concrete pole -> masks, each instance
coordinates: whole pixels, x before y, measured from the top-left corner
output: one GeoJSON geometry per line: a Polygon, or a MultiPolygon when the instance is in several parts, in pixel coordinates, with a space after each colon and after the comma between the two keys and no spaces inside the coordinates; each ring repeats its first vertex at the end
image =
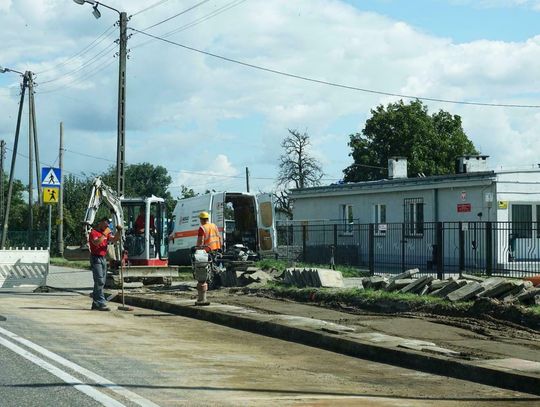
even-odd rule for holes
{"type": "Polygon", "coordinates": [[[127,49],[127,13],[121,11],[119,25],[120,29],[119,46],[120,44],[119,61],[118,96],[117,140],[117,160],[116,164],[117,190],[119,196],[123,196],[125,189],[124,179],[125,173],[125,127],[126,105],[126,71],[127,49]]]}
{"type": "MultiPolygon", "coordinates": [[[[38,193],[38,201],[41,206],[42,202],[42,189],[40,180],[41,174],[41,168],[39,150],[38,135],[37,130],[36,119],[35,100],[33,88],[33,77],[31,76],[30,79],[30,88],[29,97],[31,98],[32,112],[32,123],[33,131],[34,139],[33,137],[34,145],[35,159],[36,177],[36,181],[38,193]]],[[[32,74],[30,71],[30,76],[32,74]]]]}
{"type": "Polygon", "coordinates": [[[28,70],[26,74],[28,78],[28,91],[29,113],[28,137],[29,147],[28,153],[29,159],[29,168],[28,191],[28,204],[29,208],[28,221],[28,243],[31,248],[34,244],[33,233],[33,176],[34,154],[34,148],[33,144],[34,139],[33,134],[33,125],[32,98],[32,78],[31,74],[28,70]]]}
{"type": "Polygon", "coordinates": [[[64,250],[63,227],[63,154],[64,150],[63,145],[63,122],[60,122],[60,133],[59,156],[59,164],[61,175],[60,181],[59,196],[58,229],[58,250],[61,258],[63,256],[64,250]]]}
{"type": "Polygon", "coordinates": [[[4,170],[5,148],[5,141],[1,139],[0,144],[0,221],[3,221],[4,215],[4,204],[5,206],[4,197],[4,170]]]}
{"type": "Polygon", "coordinates": [[[23,77],[23,82],[21,88],[21,94],[15,136],[12,158],[10,170],[7,200],[6,204],[5,215],[3,221],[1,242],[0,246],[4,249],[6,248],[6,244],[9,220],[9,214],[11,205],[11,201],[13,190],[14,173],[19,139],[20,127],[24,102],[25,91],[27,86],[27,82],[28,78],[25,74],[23,77]]]}
{"type": "Polygon", "coordinates": [[[246,167],[246,191],[249,192],[250,192],[249,177],[249,169],[250,168],[246,167]]]}

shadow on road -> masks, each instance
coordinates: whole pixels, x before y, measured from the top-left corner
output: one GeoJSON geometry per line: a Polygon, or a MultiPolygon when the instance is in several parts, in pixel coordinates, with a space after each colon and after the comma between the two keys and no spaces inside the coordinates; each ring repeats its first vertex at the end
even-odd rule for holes
{"type": "MultiPolygon", "coordinates": [[[[382,398],[427,401],[439,401],[494,402],[517,401],[540,401],[540,397],[442,397],[420,396],[401,396],[393,394],[348,393],[342,392],[330,392],[306,390],[289,390],[254,388],[227,388],[204,386],[175,386],[153,385],[141,384],[141,385],[110,383],[112,384],[97,384],[86,383],[87,385],[104,388],[115,387],[157,389],[185,390],[202,391],[252,392],[257,393],[276,393],[285,394],[308,395],[350,397],[359,397],[382,398]]],[[[41,388],[61,386],[71,386],[80,385],[80,383],[69,383],[61,382],[59,383],[12,384],[6,385],[0,385],[0,388],[30,388],[32,387],[41,388]]]]}

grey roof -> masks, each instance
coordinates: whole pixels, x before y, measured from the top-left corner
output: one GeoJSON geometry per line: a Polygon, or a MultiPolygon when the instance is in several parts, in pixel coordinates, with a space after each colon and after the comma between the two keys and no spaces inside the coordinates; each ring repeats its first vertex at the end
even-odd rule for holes
{"type": "Polygon", "coordinates": [[[302,195],[303,193],[326,192],[334,191],[335,192],[349,190],[376,189],[382,189],[388,187],[393,187],[413,185],[422,185],[443,184],[448,182],[474,180],[474,181],[495,179],[496,171],[485,171],[481,172],[477,172],[454,174],[422,177],[390,179],[384,179],[372,181],[353,182],[349,183],[337,184],[299,189],[291,189],[293,195],[302,195]]]}

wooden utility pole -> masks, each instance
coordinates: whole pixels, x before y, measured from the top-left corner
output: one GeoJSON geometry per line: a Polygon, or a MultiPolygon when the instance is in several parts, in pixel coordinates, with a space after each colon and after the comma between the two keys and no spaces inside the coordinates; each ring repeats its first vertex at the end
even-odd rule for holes
{"type": "Polygon", "coordinates": [[[63,145],[63,122],[60,122],[60,131],[59,154],[59,164],[61,176],[60,180],[59,197],[58,225],[58,250],[61,258],[63,256],[64,250],[63,227],[63,164],[63,154],[64,150],[63,145]]]}
{"type": "Polygon", "coordinates": [[[249,192],[250,192],[249,177],[249,169],[250,168],[246,167],[246,191],[249,192]]]}

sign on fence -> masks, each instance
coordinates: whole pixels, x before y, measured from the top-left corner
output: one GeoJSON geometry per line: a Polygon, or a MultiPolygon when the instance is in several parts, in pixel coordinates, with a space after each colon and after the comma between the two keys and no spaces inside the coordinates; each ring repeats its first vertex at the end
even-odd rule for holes
{"type": "Polygon", "coordinates": [[[40,286],[45,285],[49,269],[49,251],[40,249],[33,250],[31,249],[11,249],[7,250],[0,250],[0,288],[11,288],[25,285],[40,286]]]}

